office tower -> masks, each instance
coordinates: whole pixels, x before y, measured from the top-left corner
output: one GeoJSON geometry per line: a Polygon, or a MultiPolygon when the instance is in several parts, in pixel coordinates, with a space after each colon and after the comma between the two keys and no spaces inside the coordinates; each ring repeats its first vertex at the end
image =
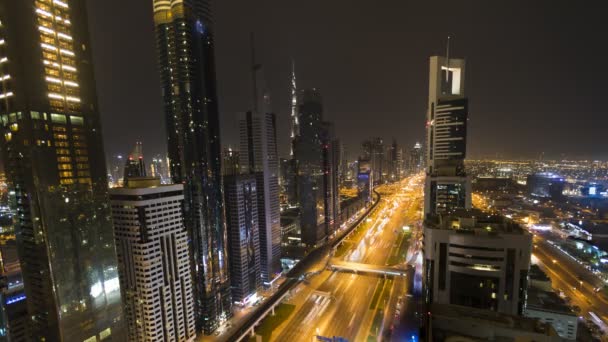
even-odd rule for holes
{"type": "Polygon", "coordinates": [[[66,0],[0,0],[0,74],[0,108],[1,134],[0,145],[10,190],[15,192],[18,220],[15,225],[19,257],[21,264],[33,340],[62,341],[97,341],[101,339],[124,340],[120,293],[107,188],[108,184],[94,79],[85,2],[66,0]]]}
{"type": "Polygon", "coordinates": [[[280,184],[282,193],[284,200],[284,204],[288,207],[296,207],[298,202],[296,188],[297,184],[296,173],[296,159],[290,158],[292,159],[281,159],[281,164],[280,168],[281,174],[281,179],[280,184]]]}
{"type": "Polygon", "coordinates": [[[327,122],[323,122],[322,150],[323,156],[323,183],[325,195],[325,201],[324,205],[325,211],[326,223],[328,227],[328,232],[330,235],[334,233],[336,228],[340,226],[340,213],[339,190],[338,185],[339,181],[338,177],[340,160],[340,142],[335,135],[335,127],[333,123],[327,122]]]}
{"type": "Polygon", "coordinates": [[[479,211],[456,210],[451,214],[428,214],[424,222],[424,247],[426,298],[428,304],[455,304],[522,316],[525,303],[527,284],[527,275],[530,264],[532,244],[532,236],[517,224],[501,216],[489,216],[479,211]]]}
{"type": "Polygon", "coordinates": [[[372,196],[374,184],[372,175],[373,171],[371,167],[371,162],[367,159],[359,158],[357,165],[357,170],[356,174],[357,180],[357,185],[359,196],[363,199],[365,203],[370,203],[372,200],[372,196]]]}
{"type": "Polygon", "coordinates": [[[399,151],[397,143],[394,138],[392,142],[388,149],[388,175],[390,182],[395,181],[399,179],[400,165],[399,167],[400,160],[399,151]]]}
{"type": "Polygon", "coordinates": [[[295,152],[295,157],[297,161],[297,187],[301,221],[302,241],[306,246],[314,246],[324,243],[333,230],[332,224],[335,223],[333,216],[334,205],[331,201],[334,197],[331,193],[333,187],[332,180],[333,176],[329,174],[333,168],[331,164],[333,158],[333,129],[331,124],[323,121],[322,97],[317,89],[306,89],[301,92],[298,99],[298,111],[300,127],[300,134],[296,137],[295,152]]]}
{"type": "Polygon", "coordinates": [[[422,171],[424,167],[424,156],[421,144],[417,141],[412,149],[409,153],[409,160],[408,165],[410,173],[418,173],[422,171]]]}
{"type": "Polygon", "coordinates": [[[125,163],[122,155],[118,154],[117,155],[113,155],[108,163],[109,171],[108,172],[111,184],[114,187],[122,185],[124,174],[124,167],[125,163]]]}
{"type": "Polygon", "coordinates": [[[364,158],[370,161],[373,172],[372,174],[374,183],[379,184],[383,183],[384,181],[383,175],[385,171],[384,166],[385,161],[384,155],[385,155],[383,139],[378,137],[376,137],[369,140],[364,141],[362,145],[364,153],[364,158]]]}
{"type": "Polygon", "coordinates": [[[426,158],[427,175],[425,187],[425,199],[424,210],[425,214],[449,212],[461,208],[469,209],[471,205],[471,196],[470,181],[465,172],[464,161],[466,154],[466,140],[468,113],[468,100],[464,95],[465,60],[461,59],[450,59],[449,57],[433,56],[430,60],[430,66],[429,99],[427,117],[427,145],[426,158]]]}
{"type": "Polygon", "coordinates": [[[216,84],[213,32],[214,28],[208,0],[185,1],[181,0],[154,0],[154,20],[160,60],[161,82],[166,122],[171,177],[175,184],[184,184],[184,218],[191,245],[191,251],[197,327],[208,334],[217,328],[221,321],[231,315],[230,285],[227,258],[227,247],[221,171],[221,153],[218,102],[216,84]]]}
{"type": "Polygon", "coordinates": [[[233,175],[225,177],[224,183],[225,189],[226,217],[228,230],[230,265],[233,301],[242,305],[247,304],[261,285],[262,281],[261,272],[260,241],[258,219],[258,198],[255,175],[233,175]]]}
{"type": "Polygon", "coordinates": [[[167,168],[167,164],[164,158],[159,154],[158,154],[152,159],[152,163],[150,165],[150,176],[156,178],[160,178],[162,184],[170,184],[170,179],[167,168]]]}
{"type": "Polygon", "coordinates": [[[278,169],[278,157],[276,143],[276,122],[274,114],[267,112],[263,114],[256,114],[250,112],[240,114],[239,124],[240,128],[240,162],[243,173],[255,175],[257,183],[257,193],[258,201],[257,205],[259,226],[260,246],[260,254],[262,278],[264,282],[271,282],[275,277],[276,273],[280,271],[280,219],[278,169]]]}
{"type": "Polygon", "coordinates": [[[241,173],[240,159],[240,155],[239,151],[236,151],[231,148],[225,148],[222,155],[223,161],[222,165],[223,169],[222,174],[225,176],[237,175],[241,173]]]}
{"type": "Polygon", "coordinates": [[[129,341],[194,341],[196,334],[194,304],[187,232],[183,220],[182,208],[184,197],[182,184],[161,185],[159,178],[133,177],[125,187],[111,189],[110,194],[119,267],[120,285],[123,292],[123,300],[129,341]]]}
{"type": "Polygon", "coordinates": [[[6,240],[7,236],[3,236],[2,242],[0,242],[0,341],[26,342],[31,340],[29,325],[30,318],[27,309],[27,299],[25,295],[20,263],[17,253],[16,241],[11,238],[6,240]]]}
{"type": "Polygon", "coordinates": [[[263,66],[256,62],[253,35],[252,38],[252,55],[251,66],[253,111],[240,114],[239,121],[240,145],[240,162],[243,173],[256,175],[258,201],[257,206],[258,211],[261,269],[262,279],[267,286],[274,280],[281,269],[280,259],[281,255],[279,180],[279,162],[276,137],[276,116],[272,113],[270,96],[266,87],[263,66]]]}
{"type": "Polygon", "coordinates": [[[128,157],[124,169],[124,177],[123,182],[126,187],[130,178],[146,177],[146,172],[144,160],[143,155],[143,148],[141,142],[136,142],[134,149],[128,157]]]}

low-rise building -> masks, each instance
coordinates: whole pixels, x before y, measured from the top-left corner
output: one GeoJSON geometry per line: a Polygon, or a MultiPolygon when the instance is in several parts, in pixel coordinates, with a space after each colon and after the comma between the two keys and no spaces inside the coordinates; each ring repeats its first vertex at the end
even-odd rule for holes
{"type": "Polygon", "coordinates": [[[430,308],[426,341],[430,342],[471,341],[520,341],[553,342],[562,341],[552,326],[535,319],[500,313],[494,311],[478,309],[463,306],[439,304],[432,304],[430,308]]]}
{"type": "Polygon", "coordinates": [[[532,318],[536,318],[545,323],[550,324],[563,339],[570,341],[576,341],[577,331],[578,317],[563,300],[558,295],[553,292],[543,291],[532,286],[528,289],[527,296],[527,304],[524,316],[532,318]]]}

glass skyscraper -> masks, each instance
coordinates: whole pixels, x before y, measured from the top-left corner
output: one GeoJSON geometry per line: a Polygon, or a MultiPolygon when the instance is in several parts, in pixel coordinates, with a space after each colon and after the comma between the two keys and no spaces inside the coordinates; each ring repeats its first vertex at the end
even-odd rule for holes
{"type": "Polygon", "coordinates": [[[230,286],[227,256],[227,244],[222,186],[220,132],[214,56],[213,27],[209,3],[205,0],[153,0],[154,18],[160,62],[161,80],[167,131],[171,175],[174,182],[184,184],[185,199],[184,204],[185,222],[189,235],[198,327],[208,334],[217,328],[222,319],[230,315],[231,309],[230,286]]]}
{"type": "Polygon", "coordinates": [[[0,147],[9,185],[15,193],[17,217],[15,228],[30,321],[28,325],[33,340],[90,342],[104,340],[121,341],[125,340],[116,257],[107,189],[107,178],[88,31],[87,14],[84,1],[58,0],[0,0],[0,147]]]}

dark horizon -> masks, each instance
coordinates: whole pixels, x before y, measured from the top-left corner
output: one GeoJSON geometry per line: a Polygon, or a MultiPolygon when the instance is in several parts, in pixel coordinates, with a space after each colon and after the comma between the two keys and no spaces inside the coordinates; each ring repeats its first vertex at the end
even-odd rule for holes
{"type": "MultiPolygon", "coordinates": [[[[289,149],[289,79],[291,59],[295,59],[299,89],[314,87],[321,89],[327,120],[335,122],[337,134],[347,146],[349,161],[358,156],[363,139],[380,135],[388,146],[394,136],[401,147],[411,148],[416,141],[423,142],[428,86],[428,56],[444,55],[447,35],[452,36],[451,55],[467,59],[466,93],[470,100],[469,157],[536,158],[543,152],[546,159],[608,159],[604,146],[595,142],[603,134],[602,123],[606,123],[601,104],[603,81],[608,75],[608,69],[600,67],[605,59],[606,49],[600,42],[607,25],[601,19],[600,2],[559,4],[553,2],[488,4],[471,1],[451,2],[443,1],[409,4],[390,0],[382,6],[366,6],[363,2],[321,1],[288,4],[277,0],[266,0],[254,3],[243,1],[215,2],[216,46],[223,146],[238,147],[236,115],[250,109],[250,33],[255,30],[257,58],[264,66],[278,122],[279,154],[287,157],[289,149]]],[[[89,1],[90,23],[106,154],[128,154],[137,140],[143,141],[145,158],[167,151],[150,0],[107,0],[102,2],[89,1]],[[107,25],[110,16],[113,25],[107,25]]]]}

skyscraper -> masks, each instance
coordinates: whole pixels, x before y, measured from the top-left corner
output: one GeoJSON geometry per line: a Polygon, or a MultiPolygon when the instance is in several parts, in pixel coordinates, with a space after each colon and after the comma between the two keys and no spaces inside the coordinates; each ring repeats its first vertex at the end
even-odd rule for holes
{"type": "Polygon", "coordinates": [[[306,89],[301,92],[298,101],[298,111],[300,127],[299,134],[296,138],[295,148],[295,157],[297,161],[297,185],[301,220],[302,242],[309,247],[324,243],[333,231],[336,222],[334,217],[337,194],[335,176],[331,173],[336,170],[332,164],[335,159],[333,144],[336,143],[333,133],[333,126],[329,123],[323,121],[323,112],[322,99],[319,91],[315,89],[306,89]]]}
{"type": "Polygon", "coordinates": [[[192,256],[191,265],[194,276],[197,325],[208,334],[217,328],[221,320],[231,315],[231,305],[226,233],[221,172],[221,153],[218,103],[216,85],[213,32],[214,28],[209,2],[205,0],[153,0],[154,19],[160,63],[162,91],[166,122],[171,175],[174,183],[184,183],[184,200],[185,222],[191,244],[192,256]]]}
{"type": "Polygon", "coordinates": [[[119,268],[120,281],[128,330],[129,341],[193,341],[196,335],[194,304],[187,232],[183,222],[182,204],[184,200],[182,184],[161,185],[159,178],[132,177],[124,188],[114,188],[110,190],[119,268]]]}
{"type": "Polygon", "coordinates": [[[421,172],[423,170],[424,162],[424,155],[422,149],[422,145],[418,142],[416,142],[413,148],[409,152],[408,171],[413,174],[421,172]]]}
{"type": "Polygon", "coordinates": [[[260,231],[261,259],[261,269],[263,282],[269,282],[273,280],[276,273],[280,271],[280,257],[281,253],[280,238],[280,215],[278,173],[278,156],[276,142],[276,124],[275,115],[271,113],[257,114],[248,112],[242,113],[239,120],[240,132],[240,162],[243,173],[255,175],[257,183],[257,191],[258,201],[257,206],[260,231]]]}
{"type": "Polygon", "coordinates": [[[466,140],[468,113],[468,100],[464,95],[465,60],[461,59],[450,59],[449,57],[433,56],[430,60],[429,100],[427,118],[427,175],[425,187],[425,201],[424,210],[425,214],[449,212],[460,208],[471,209],[471,194],[470,183],[464,168],[464,159],[466,155],[466,140]]]}
{"type": "Polygon", "coordinates": [[[385,154],[384,147],[383,139],[379,137],[376,137],[369,140],[364,141],[362,145],[364,153],[364,159],[368,159],[371,164],[373,180],[375,184],[381,184],[384,180],[383,175],[385,171],[384,166],[385,161],[384,154],[385,154]]]}
{"type": "Polygon", "coordinates": [[[225,176],[233,175],[237,175],[241,173],[240,160],[240,155],[239,151],[236,151],[231,148],[223,149],[223,161],[222,165],[223,169],[222,174],[225,176]]]}
{"type": "Polygon", "coordinates": [[[127,159],[124,169],[124,177],[123,182],[125,186],[127,185],[130,178],[145,177],[146,175],[146,170],[143,155],[143,148],[141,142],[136,142],[134,149],[127,159]]]}
{"type": "Polygon", "coordinates": [[[262,282],[260,259],[260,241],[258,219],[258,198],[255,175],[233,175],[225,177],[226,214],[227,218],[228,234],[230,241],[229,250],[233,300],[238,303],[246,304],[252,295],[256,293],[262,282]]]}
{"type": "Polygon", "coordinates": [[[88,32],[87,13],[84,1],[58,0],[0,0],[0,118],[2,129],[0,146],[10,188],[15,192],[18,218],[15,228],[33,340],[62,341],[97,341],[109,338],[113,341],[125,341],[116,257],[107,189],[108,185],[88,32]]]}
{"type": "Polygon", "coordinates": [[[291,155],[293,159],[295,149],[295,144],[296,138],[299,134],[299,130],[298,105],[298,98],[296,77],[295,70],[295,63],[292,59],[292,67],[290,83],[290,89],[291,99],[290,103],[291,115],[290,119],[291,127],[291,132],[290,136],[291,140],[291,155]]]}

